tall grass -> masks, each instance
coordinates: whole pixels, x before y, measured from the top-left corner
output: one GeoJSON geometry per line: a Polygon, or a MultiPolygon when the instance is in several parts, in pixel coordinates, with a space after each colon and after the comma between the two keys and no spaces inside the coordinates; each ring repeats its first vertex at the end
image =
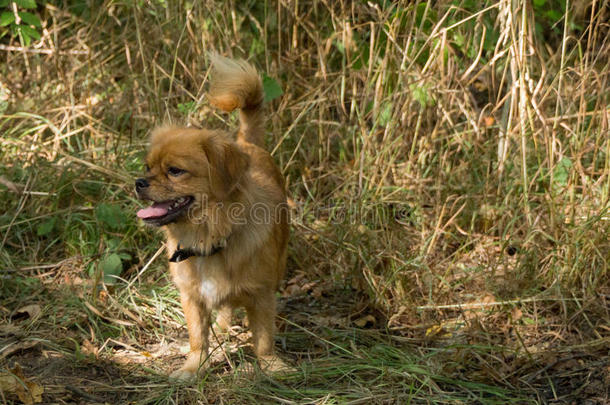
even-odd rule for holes
{"type": "MultiPolygon", "coordinates": [[[[363,313],[372,313],[376,329],[402,339],[458,339],[458,344],[505,345],[534,361],[542,341],[592,345],[607,341],[610,179],[608,2],[543,0],[371,2],[290,1],[192,2],[159,0],[146,2],[53,2],[38,6],[43,38],[27,47],[6,35],[2,40],[0,75],[0,190],[0,266],[7,271],[1,291],[14,297],[34,279],[64,281],[84,286],[80,297],[100,312],[97,316],[81,302],[67,307],[99,317],[92,336],[99,340],[131,333],[124,323],[140,326],[131,343],[158,338],[181,321],[174,291],[149,287],[166,281],[163,260],[155,259],[161,238],[136,222],[131,182],[141,172],[148,131],[161,123],[235,127],[237,116],[220,116],[206,104],[207,50],[246,59],[281,84],[284,96],[269,103],[268,145],[286,178],[294,213],[286,301],[301,293],[334,305],[346,295],[357,302],[343,313],[349,325],[363,313]]],[[[301,326],[318,331],[350,354],[329,353],[302,367],[297,381],[243,387],[233,393],[239,398],[325,402],[400,398],[439,403],[496,398],[499,403],[532,381],[513,377],[530,373],[526,366],[487,349],[457,347],[413,355],[394,343],[366,344],[362,354],[345,338],[315,322],[301,326]],[[388,398],[368,385],[374,375],[388,376],[388,398]],[[409,365],[418,362],[425,364],[421,370],[409,365]]],[[[292,348],[308,335],[295,324],[284,331],[298,334],[292,348]]],[[[163,386],[155,403],[179,395],[163,386]]],[[[5,317],[25,300],[11,297],[5,317]]],[[[289,320],[301,310],[290,307],[289,320]]]]}

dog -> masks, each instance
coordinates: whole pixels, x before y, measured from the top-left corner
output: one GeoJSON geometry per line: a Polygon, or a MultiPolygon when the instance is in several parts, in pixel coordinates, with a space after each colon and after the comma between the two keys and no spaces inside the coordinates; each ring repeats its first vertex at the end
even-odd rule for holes
{"type": "Polygon", "coordinates": [[[211,54],[211,84],[207,97],[212,105],[228,113],[239,108],[240,122],[235,140],[226,131],[167,126],[152,131],[145,175],[134,182],[139,199],[151,201],[152,205],[137,212],[137,216],[147,224],[162,228],[166,235],[170,273],[179,290],[189,336],[190,351],[182,367],[170,375],[176,379],[190,379],[203,369],[208,352],[208,341],[212,311],[217,310],[216,323],[221,330],[229,328],[234,307],[245,306],[255,353],[262,367],[284,364],[274,352],[274,327],[276,312],[275,293],[283,277],[286,263],[289,232],[289,216],[283,176],[264,146],[265,123],[263,86],[256,69],[243,60],[234,60],[211,54]]]}

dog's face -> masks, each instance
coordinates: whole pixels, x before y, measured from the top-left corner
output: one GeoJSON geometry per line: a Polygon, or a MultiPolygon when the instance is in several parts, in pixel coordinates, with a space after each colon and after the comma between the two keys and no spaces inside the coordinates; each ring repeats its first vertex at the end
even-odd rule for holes
{"type": "Polygon", "coordinates": [[[196,207],[203,209],[210,203],[222,202],[230,196],[243,176],[249,165],[248,156],[239,150],[237,146],[223,134],[219,132],[186,128],[163,128],[154,132],[151,138],[151,145],[146,159],[147,169],[145,176],[136,180],[136,191],[140,199],[153,201],[150,207],[140,210],[137,215],[148,224],[159,226],[177,222],[189,222],[189,211],[196,207]]]}

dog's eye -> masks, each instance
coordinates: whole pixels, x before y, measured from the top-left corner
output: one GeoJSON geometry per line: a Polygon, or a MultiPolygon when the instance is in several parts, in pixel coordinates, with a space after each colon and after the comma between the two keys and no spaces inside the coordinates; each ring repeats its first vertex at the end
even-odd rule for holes
{"type": "Polygon", "coordinates": [[[186,172],[185,170],[175,167],[169,167],[167,171],[168,175],[173,176],[178,176],[186,172]]]}

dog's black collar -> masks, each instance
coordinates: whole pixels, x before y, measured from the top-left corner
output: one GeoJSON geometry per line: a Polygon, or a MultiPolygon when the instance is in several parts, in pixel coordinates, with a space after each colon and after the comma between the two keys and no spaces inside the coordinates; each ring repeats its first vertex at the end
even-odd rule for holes
{"type": "Polygon", "coordinates": [[[212,246],[212,249],[208,252],[204,252],[198,251],[192,248],[181,248],[179,243],[176,249],[170,258],[168,262],[177,263],[183,261],[189,258],[194,256],[207,257],[212,256],[224,249],[226,245],[226,239],[221,244],[212,246]]]}

